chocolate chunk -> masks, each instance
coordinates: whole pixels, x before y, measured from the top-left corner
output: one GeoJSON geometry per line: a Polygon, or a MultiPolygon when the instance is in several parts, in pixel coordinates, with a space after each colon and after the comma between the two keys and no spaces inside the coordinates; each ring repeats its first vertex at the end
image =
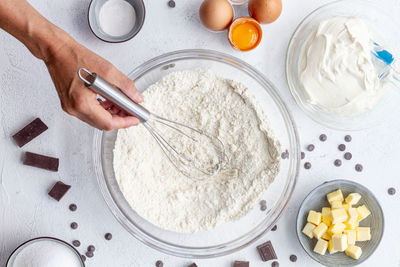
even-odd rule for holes
{"type": "Polygon", "coordinates": [[[72,242],[73,246],[78,247],[82,244],[81,243],[79,240],[75,240],[73,241],[72,242]]]}
{"type": "Polygon", "coordinates": [[[388,194],[390,195],[394,195],[396,193],[396,189],[392,187],[388,189],[388,194]]]}
{"type": "Polygon", "coordinates": [[[89,245],[87,249],[89,251],[94,252],[95,250],[95,246],[93,245],[89,245]]]}
{"type": "Polygon", "coordinates": [[[263,262],[268,261],[273,259],[277,259],[277,257],[271,242],[269,241],[266,242],[258,246],[257,247],[258,252],[263,262]]]}
{"type": "Polygon", "coordinates": [[[307,146],[307,150],[311,152],[312,151],[316,148],[315,147],[313,144],[311,144],[307,146]]]}
{"type": "Polygon", "coordinates": [[[327,135],[326,134],[322,134],[319,136],[319,140],[323,142],[325,142],[327,139],[327,135]]]}
{"type": "Polygon", "coordinates": [[[347,142],[351,142],[352,141],[352,137],[350,135],[346,135],[344,138],[345,141],[347,142]]]}
{"type": "Polygon", "coordinates": [[[266,200],[261,200],[260,203],[261,206],[266,206],[266,200]]]}
{"type": "Polygon", "coordinates": [[[70,225],[71,228],[73,229],[77,229],[78,228],[78,224],[76,222],[72,222],[70,225]]]}
{"type": "Polygon", "coordinates": [[[69,207],[70,211],[76,211],[77,209],[77,205],[75,204],[70,204],[69,207]]]}
{"type": "Polygon", "coordinates": [[[275,261],[273,263],[272,261],[271,267],[279,267],[279,262],[275,261]]]}
{"type": "Polygon", "coordinates": [[[277,229],[277,225],[276,225],[270,230],[272,231],[276,231],[277,229]]]}
{"type": "Polygon", "coordinates": [[[306,162],[304,165],[305,170],[306,169],[310,169],[311,167],[311,163],[310,162],[306,162]]]}
{"type": "Polygon", "coordinates": [[[350,152],[346,152],[344,155],[344,157],[346,160],[350,160],[352,158],[352,154],[350,152]]]}
{"type": "Polygon", "coordinates": [[[297,260],[297,256],[293,254],[292,255],[291,254],[289,258],[291,262],[296,262],[297,260]]]}
{"type": "Polygon", "coordinates": [[[58,181],[52,188],[48,194],[49,195],[53,198],[58,201],[64,196],[71,187],[72,186],[62,183],[64,182],[58,181]]]}
{"type": "Polygon", "coordinates": [[[39,119],[41,118],[37,118],[34,120],[14,135],[12,136],[15,141],[19,147],[21,147],[28,143],[45,131],[49,128],[39,119]]]}
{"type": "Polygon", "coordinates": [[[265,205],[261,205],[260,208],[261,211],[265,211],[267,208],[267,206],[265,205]]]}
{"type": "Polygon", "coordinates": [[[161,260],[156,261],[156,265],[155,263],[156,267],[163,267],[164,264],[163,263],[161,260]]]}
{"type": "Polygon", "coordinates": [[[301,159],[304,159],[305,157],[305,153],[303,152],[301,152],[301,159]]]}
{"type": "Polygon", "coordinates": [[[85,255],[81,255],[82,260],[85,262],[86,260],[86,256],[85,255]]]}
{"type": "Polygon", "coordinates": [[[340,167],[342,165],[342,161],[340,159],[336,159],[334,162],[334,164],[336,167],[340,167]]]}
{"type": "Polygon", "coordinates": [[[287,149],[286,151],[282,152],[281,157],[283,159],[287,159],[289,157],[289,153],[287,149]]]}
{"type": "Polygon", "coordinates": [[[195,263],[193,263],[188,266],[189,267],[197,267],[197,264],[195,263]]]}
{"type": "Polygon", "coordinates": [[[363,168],[364,167],[360,164],[356,164],[355,166],[355,170],[358,172],[362,172],[363,168]]]}
{"type": "Polygon", "coordinates": [[[234,263],[234,267],[249,267],[249,262],[247,261],[235,261],[234,263]]]}
{"type": "Polygon", "coordinates": [[[105,236],[106,241],[107,240],[111,240],[112,238],[112,234],[110,233],[106,233],[105,236]]]}
{"type": "Polygon", "coordinates": [[[175,1],[171,0],[168,2],[168,6],[172,8],[174,8],[176,5],[175,1]]]}
{"type": "Polygon", "coordinates": [[[29,152],[26,152],[24,156],[23,163],[25,165],[27,165],[44,169],[57,172],[58,171],[59,163],[59,159],[29,152]]]}
{"type": "Polygon", "coordinates": [[[87,251],[85,254],[88,258],[92,258],[94,255],[95,254],[91,251],[87,251]]]}
{"type": "Polygon", "coordinates": [[[339,151],[345,151],[346,150],[346,146],[344,144],[340,144],[338,147],[339,151]]]}

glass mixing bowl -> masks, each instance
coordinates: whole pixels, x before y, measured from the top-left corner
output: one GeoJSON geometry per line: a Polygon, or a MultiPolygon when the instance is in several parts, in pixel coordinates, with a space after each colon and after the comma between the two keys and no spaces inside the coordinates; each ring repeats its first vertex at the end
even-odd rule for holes
{"type": "Polygon", "coordinates": [[[226,223],[212,230],[196,232],[191,234],[168,231],[155,226],[143,218],[134,211],[125,199],[114,176],[113,163],[113,149],[117,134],[117,131],[104,132],[96,130],[94,135],[93,152],[94,164],[98,182],[105,200],[110,209],[119,222],[135,237],[147,245],[166,253],[177,256],[193,258],[207,258],[220,256],[234,252],[252,243],[272,228],[284,211],[293,192],[296,182],[299,169],[300,155],[298,136],[294,122],[285,105],[278,94],[274,85],[253,67],[246,63],[229,55],[209,50],[184,50],[166,54],[155,58],[145,63],[131,72],[129,76],[142,91],[169,73],[181,70],[196,69],[208,69],[220,76],[233,79],[245,83],[258,100],[269,119],[275,135],[280,141],[282,149],[289,151],[289,158],[281,161],[280,172],[263,196],[267,202],[268,210],[261,212],[258,203],[250,213],[238,220],[226,223]]]}
{"type": "Polygon", "coordinates": [[[300,63],[300,58],[303,46],[309,36],[318,26],[320,22],[333,17],[358,17],[364,20],[377,36],[379,42],[394,55],[399,55],[399,50],[398,23],[393,16],[387,14],[383,8],[389,8],[377,2],[373,2],[366,0],[341,0],[329,3],[315,10],[305,17],[296,29],[289,43],[286,59],[286,75],[288,84],[292,95],[299,106],[308,116],[317,122],[328,127],[341,130],[360,130],[369,128],[384,120],[387,114],[391,114],[394,106],[398,104],[399,98],[398,89],[386,80],[381,80],[384,86],[388,87],[388,91],[382,99],[369,111],[353,116],[339,116],[325,110],[317,105],[310,103],[299,81],[300,63]]]}

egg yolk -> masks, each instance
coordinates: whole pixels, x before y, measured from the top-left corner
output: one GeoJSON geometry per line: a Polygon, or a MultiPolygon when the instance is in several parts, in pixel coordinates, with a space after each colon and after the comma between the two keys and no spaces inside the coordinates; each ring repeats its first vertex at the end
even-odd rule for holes
{"type": "Polygon", "coordinates": [[[249,22],[239,24],[232,29],[232,41],[239,49],[244,50],[249,50],[255,46],[258,40],[259,36],[259,32],[257,28],[253,23],[249,22]]]}

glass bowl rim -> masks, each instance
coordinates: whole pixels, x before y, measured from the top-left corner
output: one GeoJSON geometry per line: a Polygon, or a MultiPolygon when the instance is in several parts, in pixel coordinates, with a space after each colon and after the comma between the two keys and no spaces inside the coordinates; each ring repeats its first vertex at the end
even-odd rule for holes
{"type": "Polygon", "coordinates": [[[245,234],[230,241],[220,244],[203,247],[190,247],[178,245],[166,242],[143,231],[136,226],[132,227],[132,222],[128,220],[118,207],[113,198],[106,183],[101,160],[102,148],[101,146],[102,142],[103,132],[96,129],[94,131],[93,146],[93,152],[92,156],[95,172],[102,196],[111,212],[120,224],[131,234],[137,239],[148,246],[164,253],[175,256],[186,258],[213,258],[233,253],[240,250],[256,241],[271,229],[276,223],[286,209],[293,193],[298,178],[300,162],[300,145],[296,125],[286,105],[278,93],[276,88],[266,77],[253,67],[247,63],[237,58],[227,54],[216,51],[204,49],[185,49],[163,54],[147,61],[132,71],[128,75],[133,81],[137,80],[150,71],[160,66],[183,60],[193,59],[204,60],[209,60],[227,64],[243,72],[259,83],[262,87],[273,100],[279,110],[284,122],[289,141],[289,159],[290,163],[288,169],[289,173],[284,190],[280,196],[281,200],[271,212],[270,216],[266,218],[254,228],[245,234]]]}

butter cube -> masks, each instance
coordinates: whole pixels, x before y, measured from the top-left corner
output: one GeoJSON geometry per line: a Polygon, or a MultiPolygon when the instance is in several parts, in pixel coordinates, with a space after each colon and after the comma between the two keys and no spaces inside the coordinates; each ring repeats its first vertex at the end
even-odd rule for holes
{"type": "Polygon", "coordinates": [[[346,197],[345,202],[351,205],[356,205],[359,201],[361,199],[361,195],[358,193],[352,193],[350,194],[346,197]]]}
{"type": "Polygon", "coordinates": [[[327,195],[327,199],[330,204],[333,201],[337,200],[343,202],[344,198],[343,199],[343,195],[340,189],[337,190],[332,192],[328,194],[327,195]]]}
{"type": "Polygon", "coordinates": [[[337,252],[335,249],[334,251],[332,239],[331,238],[328,242],[328,249],[330,254],[333,254],[337,252]]]}
{"type": "Polygon", "coordinates": [[[319,254],[323,255],[325,254],[328,247],[328,241],[321,239],[319,239],[315,247],[314,248],[314,252],[315,252],[319,254]]]}
{"type": "Polygon", "coordinates": [[[311,210],[310,210],[307,218],[307,222],[313,223],[315,225],[319,225],[321,222],[321,213],[311,210]]]}
{"type": "Polygon", "coordinates": [[[314,228],[313,232],[313,236],[318,239],[320,239],[325,232],[326,232],[328,228],[327,224],[326,226],[323,222],[321,223],[315,228],[314,228]]]}
{"type": "Polygon", "coordinates": [[[354,208],[350,207],[347,211],[349,215],[350,218],[355,218],[357,221],[358,215],[356,208],[354,208]]]}
{"type": "Polygon", "coordinates": [[[344,232],[347,236],[347,241],[348,245],[355,245],[356,239],[357,239],[356,230],[344,230],[344,232]]]}
{"type": "Polygon", "coordinates": [[[331,238],[331,236],[328,232],[327,230],[321,237],[323,239],[329,241],[331,238]]]}
{"type": "Polygon", "coordinates": [[[311,223],[307,223],[303,229],[302,232],[303,233],[311,239],[313,238],[313,231],[316,226],[315,225],[311,223]]]}
{"type": "Polygon", "coordinates": [[[336,224],[338,223],[345,222],[348,218],[348,216],[346,210],[342,208],[338,208],[340,209],[335,209],[331,210],[332,224],[336,224]]]}
{"type": "Polygon", "coordinates": [[[371,239],[370,228],[371,227],[356,227],[356,232],[357,238],[356,236],[356,241],[367,241],[371,239]]]}
{"type": "Polygon", "coordinates": [[[370,215],[371,213],[365,205],[363,205],[356,208],[356,209],[359,216],[359,221],[363,220],[364,219],[370,215]]]}
{"type": "Polygon", "coordinates": [[[352,258],[357,260],[358,259],[359,259],[362,253],[362,249],[360,247],[353,245],[349,245],[347,249],[345,250],[345,254],[352,258]]]}
{"type": "Polygon", "coordinates": [[[340,234],[345,230],[346,226],[346,225],[342,223],[337,223],[339,224],[332,224],[328,229],[328,233],[332,235],[335,234],[340,234]]]}
{"type": "Polygon", "coordinates": [[[342,208],[342,201],[336,200],[333,201],[329,204],[331,204],[331,208],[333,209],[337,209],[342,208]]]}
{"type": "Polygon", "coordinates": [[[343,203],[342,205],[342,209],[343,208],[347,211],[350,207],[351,209],[351,205],[347,203],[343,203]]]}
{"type": "Polygon", "coordinates": [[[357,220],[352,220],[351,218],[346,222],[345,223],[345,229],[348,230],[352,230],[357,229],[355,228],[359,226],[359,221],[357,220]]]}
{"type": "Polygon", "coordinates": [[[347,241],[347,235],[343,234],[334,234],[332,237],[333,249],[337,251],[344,251],[347,247],[348,246],[347,241]]]}
{"type": "Polygon", "coordinates": [[[332,219],[330,215],[331,211],[332,210],[328,207],[323,207],[321,213],[322,214],[321,218],[323,223],[329,227],[332,223],[332,219]]]}

